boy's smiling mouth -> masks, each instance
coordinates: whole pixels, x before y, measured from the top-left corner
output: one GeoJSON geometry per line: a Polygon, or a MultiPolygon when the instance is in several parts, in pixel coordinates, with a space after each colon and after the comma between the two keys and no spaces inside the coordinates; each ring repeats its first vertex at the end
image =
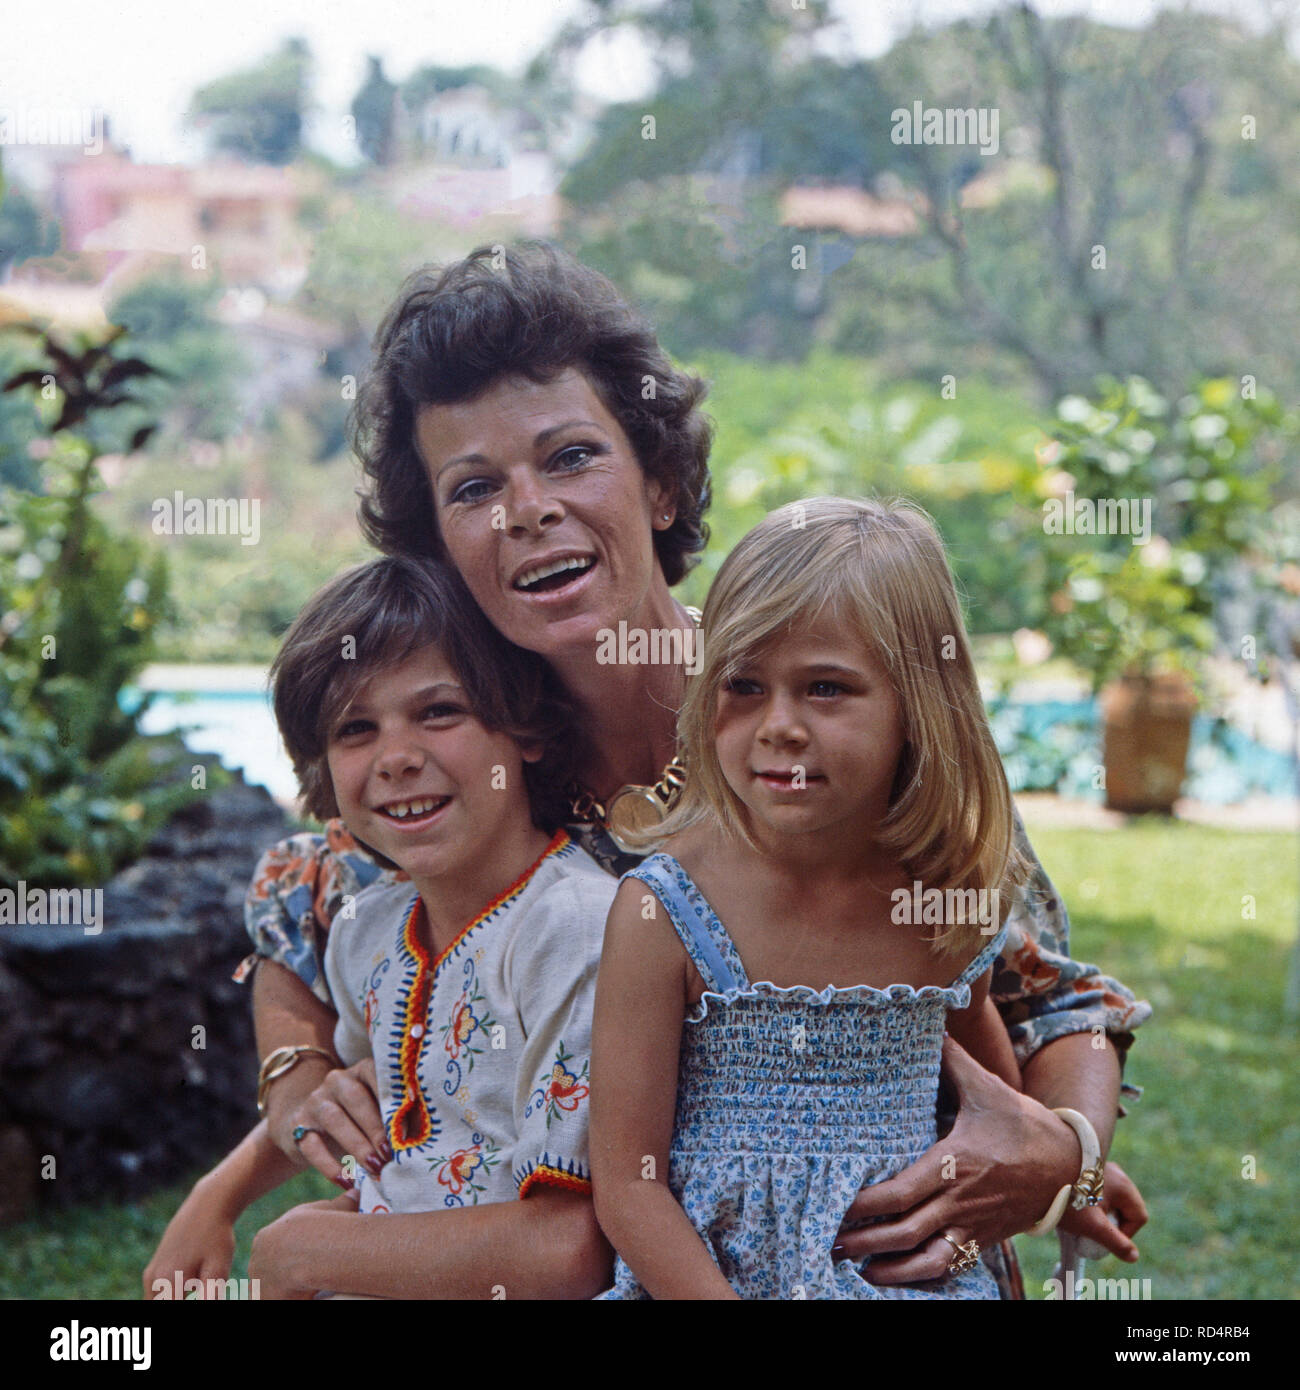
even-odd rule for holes
{"type": "Polygon", "coordinates": [[[392,801],[374,808],[374,812],[391,823],[406,826],[425,825],[441,812],[451,801],[451,796],[425,796],[392,801]]]}

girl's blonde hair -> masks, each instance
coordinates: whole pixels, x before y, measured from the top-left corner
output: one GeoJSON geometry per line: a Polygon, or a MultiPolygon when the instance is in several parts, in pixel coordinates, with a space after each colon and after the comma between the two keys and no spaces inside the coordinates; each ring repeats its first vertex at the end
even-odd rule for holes
{"type": "MultiPolygon", "coordinates": [[[[1014,810],[1003,767],[989,729],[953,580],[941,539],[926,512],[909,503],[822,497],[786,505],[771,513],[736,545],[717,573],[703,613],[703,665],[689,687],[678,727],[689,771],[679,804],[654,834],[655,841],[711,818],[750,843],[743,805],[722,774],[713,738],[718,694],[752,655],[828,614],[857,633],[887,670],[899,702],[905,741],[887,813],[876,842],[925,888],[995,891],[1010,890],[1025,875],[1025,864],[1013,844],[1014,810]]],[[[971,918],[934,933],[936,948],[961,950],[979,939],[978,925],[971,918]]]]}

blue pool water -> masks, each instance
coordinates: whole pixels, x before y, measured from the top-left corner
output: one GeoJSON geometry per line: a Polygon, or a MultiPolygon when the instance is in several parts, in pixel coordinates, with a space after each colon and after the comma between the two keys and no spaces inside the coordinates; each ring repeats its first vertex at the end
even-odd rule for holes
{"type": "MultiPolygon", "coordinates": [[[[1101,744],[1096,702],[1090,700],[990,704],[990,719],[1013,791],[1054,789],[1065,795],[1101,800],[1104,793],[1094,786],[1101,744]]],[[[277,797],[288,800],[298,793],[292,766],[281,744],[267,695],[258,691],[195,694],[158,693],[142,719],[145,733],[162,733],[186,726],[185,741],[193,750],[217,754],[228,767],[243,769],[248,782],[265,786],[277,797]]],[[[1290,759],[1283,753],[1260,744],[1220,720],[1198,715],[1194,722],[1185,795],[1208,802],[1229,803],[1254,794],[1288,797],[1295,795],[1295,777],[1290,759]]]]}

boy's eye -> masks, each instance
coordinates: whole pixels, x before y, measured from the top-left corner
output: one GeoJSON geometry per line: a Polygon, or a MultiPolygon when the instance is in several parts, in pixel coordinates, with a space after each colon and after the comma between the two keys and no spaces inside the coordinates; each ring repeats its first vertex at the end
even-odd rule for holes
{"type": "Polygon", "coordinates": [[[352,736],[367,732],[374,727],[370,721],[359,719],[354,719],[346,722],[337,728],[333,736],[337,740],[345,739],[352,736]]]}
{"type": "Polygon", "coordinates": [[[457,716],[465,712],[461,706],[445,702],[429,705],[422,713],[422,719],[431,720],[444,719],[457,716]]]}

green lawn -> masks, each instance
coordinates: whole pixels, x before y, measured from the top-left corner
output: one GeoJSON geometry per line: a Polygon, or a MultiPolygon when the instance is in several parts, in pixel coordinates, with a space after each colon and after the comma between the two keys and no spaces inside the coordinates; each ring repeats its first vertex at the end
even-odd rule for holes
{"type": "MultiPolygon", "coordinates": [[[[1152,820],[1112,832],[1029,828],[1035,848],[1071,910],[1073,955],[1103,965],[1153,1005],[1153,1018],[1137,1033],[1125,1076],[1145,1091],[1118,1128],[1112,1152],[1145,1193],[1151,1222],[1136,1240],[1144,1258],[1132,1268],[1113,1258],[1087,1268],[1106,1277],[1150,1277],[1152,1298],[1296,1298],[1300,1290],[1293,1226],[1300,1196],[1300,1031],[1282,1021],[1282,998],[1297,926],[1297,841],[1286,833],[1235,832],[1152,820]]],[[[1038,1298],[1055,1259],[1056,1240],[1019,1238],[1028,1294],[1038,1298]]]]}
{"type": "MultiPolygon", "coordinates": [[[[1297,844],[1283,833],[1241,833],[1153,821],[1114,831],[1030,829],[1037,852],[1072,910],[1074,954],[1103,965],[1153,1004],[1156,1016],[1138,1034],[1127,1075],[1146,1091],[1117,1132],[1114,1154],[1141,1186],[1151,1211],[1151,1223],[1137,1239],[1144,1258],[1135,1268],[1110,1259],[1088,1269],[1109,1278],[1150,1277],[1153,1298],[1293,1298],[1300,1294],[1292,1219],[1300,1203],[1300,1031],[1283,1025],[1281,1002],[1297,917],[1297,844]],[[1253,898],[1255,919],[1243,919],[1243,897],[1253,898]],[[1255,1178],[1242,1177],[1253,1158],[1255,1178]]],[[[177,1186],[139,1203],[49,1214],[0,1232],[0,1297],[140,1297],[140,1273],[186,1188],[177,1186]]],[[[324,1180],[308,1173],[256,1205],[240,1223],[235,1276],[242,1276],[253,1231],[292,1204],[335,1194],[324,1180]]],[[[1055,1257],[1055,1239],[1020,1241],[1029,1296],[1039,1298],[1055,1257]]]]}

